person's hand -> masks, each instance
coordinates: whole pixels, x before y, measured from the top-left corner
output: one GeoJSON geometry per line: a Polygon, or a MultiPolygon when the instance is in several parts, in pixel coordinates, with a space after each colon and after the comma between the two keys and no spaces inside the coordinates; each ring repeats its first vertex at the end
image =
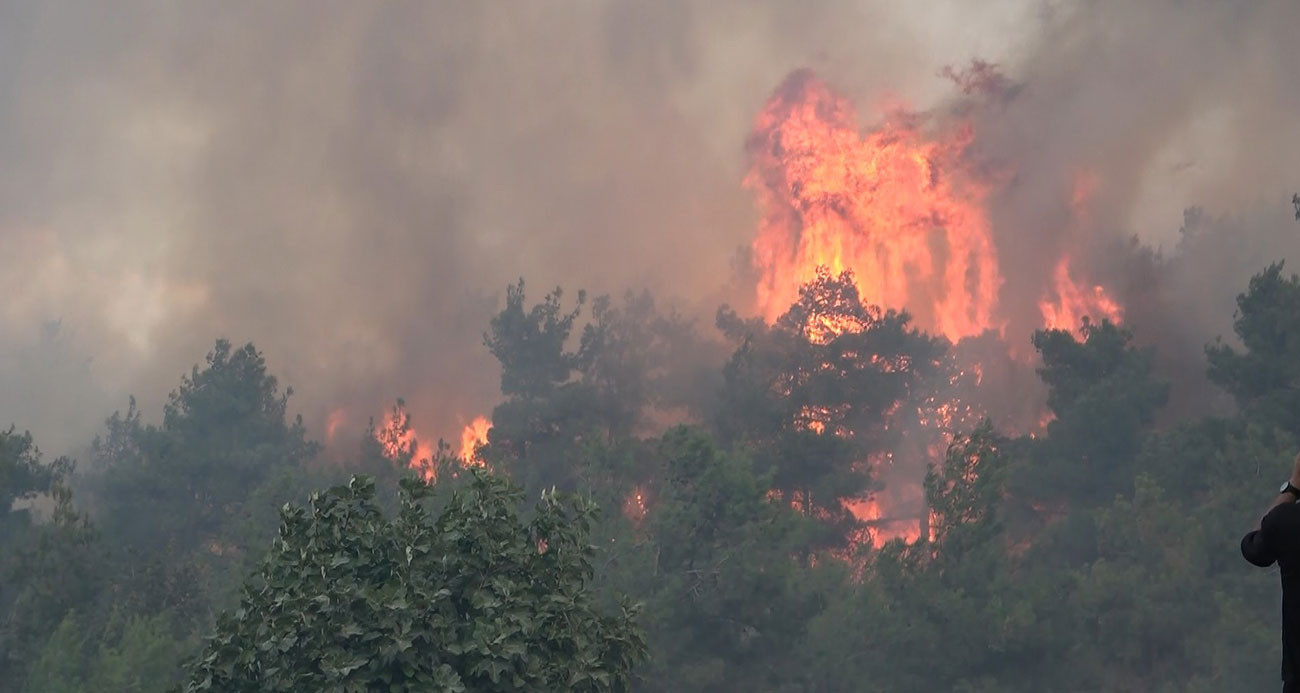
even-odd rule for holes
{"type": "Polygon", "coordinates": [[[1300,453],[1298,453],[1294,460],[1292,473],[1290,478],[1290,482],[1293,486],[1300,487],[1300,453]]]}

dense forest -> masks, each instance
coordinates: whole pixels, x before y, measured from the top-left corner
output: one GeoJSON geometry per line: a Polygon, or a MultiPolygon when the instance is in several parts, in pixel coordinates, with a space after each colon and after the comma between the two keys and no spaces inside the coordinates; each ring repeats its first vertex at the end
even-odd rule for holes
{"type": "Polygon", "coordinates": [[[1300,457],[1300,65],[1298,1],[1214,2],[1159,0],[513,2],[0,3],[0,693],[290,691],[946,692],[1277,690],[1282,656],[1280,568],[1251,566],[1240,549],[1300,457]]]}
{"type": "Polygon", "coordinates": [[[1134,337],[1142,328],[1102,322],[1033,334],[1034,368],[1046,389],[1047,424],[1023,435],[1001,430],[975,396],[939,424],[925,422],[938,401],[958,398],[954,345],[910,327],[908,315],[863,304],[850,277],[822,273],[773,325],[720,308],[715,333],[660,309],[648,294],[571,300],[557,289],[531,304],[521,280],[486,327],[485,345],[501,364],[501,401],[474,467],[440,444],[426,484],[412,469],[414,446],[385,445],[375,424],[343,465],[328,464],[258,349],[221,340],[176,388],[156,424],[132,404],[108,418],[88,460],[44,459],[31,436],[10,428],[0,434],[1,680],[14,691],[310,690],[1001,691],[1081,690],[1204,691],[1263,690],[1276,685],[1279,657],[1278,577],[1241,561],[1236,546],[1286,474],[1300,431],[1300,280],[1277,264],[1255,276],[1237,299],[1236,337],[1206,345],[1204,372],[1236,401],[1234,415],[1166,421],[1170,384],[1157,375],[1160,354],[1134,337]],[[914,536],[885,540],[884,528],[847,509],[887,484],[864,459],[934,447],[946,443],[924,473],[924,515],[914,536]]]}

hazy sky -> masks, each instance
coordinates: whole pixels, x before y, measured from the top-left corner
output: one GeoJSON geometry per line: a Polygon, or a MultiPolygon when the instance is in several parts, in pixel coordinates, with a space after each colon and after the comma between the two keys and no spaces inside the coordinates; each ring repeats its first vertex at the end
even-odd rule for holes
{"type": "MultiPolygon", "coordinates": [[[[223,2],[0,2],[0,423],[31,429],[52,453],[82,444],[134,392],[154,419],[165,395],[220,336],[257,343],[312,425],[329,409],[347,407],[356,426],[400,395],[434,435],[454,436],[460,419],[489,411],[498,374],[480,338],[506,284],[523,276],[536,297],[552,285],[615,292],[641,287],[705,317],[722,301],[738,301],[731,262],[753,235],[756,211],[743,188],[743,142],[754,115],[781,77],[809,66],[859,104],[865,120],[880,106],[901,101],[930,108],[952,89],[936,72],[981,57],[1028,84],[1024,105],[990,128],[989,148],[1026,161],[1026,171],[1056,171],[1065,158],[1088,154],[1126,190],[1108,221],[1119,231],[1170,244],[1186,205],[1200,202],[1224,213],[1276,196],[1295,181],[1277,178],[1294,161],[1295,67],[1289,31],[1299,24],[1292,3],[1149,2],[871,2],[715,1],[500,3],[223,2]]],[[[1024,234],[1037,197],[1030,186],[1009,197],[997,221],[1024,234]]]]}

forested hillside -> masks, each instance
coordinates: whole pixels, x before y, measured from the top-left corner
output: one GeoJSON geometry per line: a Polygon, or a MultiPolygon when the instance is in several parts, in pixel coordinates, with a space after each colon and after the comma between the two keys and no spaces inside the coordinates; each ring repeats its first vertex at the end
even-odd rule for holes
{"type": "Polygon", "coordinates": [[[976,390],[961,390],[963,365],[951,343],[912,328],[908,316],[863,304],[850,278],[822,273],[778,321],[746,320],[724,306],[713,331],[660,311],[647,294],[566,302],[558,289],[532,304],[521,281],[486,328],[485,346],[501,363],[501,400],[474,470],[440,444],[430,485],[409,470],[416,449],[382,445],[376,425],[342,465],[327,464],[258,350],[221,341],[179,384],[158,419],[131,406],[109,416],[88,460],[44,459],[32,437],[13,429],[0,433],[1,652],[0,677],[18,691],[345,690],[962,691],[1252,691],[1276,686],[1280,646],[1277,574],[1246,565],[1236,548],[1286,474],[1300,434],[1300,280],[1276,264],[1253,278],[1239,298],[1235,340],[1210,344],[1204,365],[1212,382],[1236,399],[1236,415],[1161,423],[1170,388],[1155,372],[1162,356],[1110,321],[1035,333],[1033,364],[1047,392],[1045,424],[1023,434],[1001,429],[976,390]],[[864,459],[903,459],[911,450],[939,450],[924,478],[923,509],[910,529],[853,505],[889,494],[888,465],[860,465],[864,459]]]}
{"type": "Polygon", "coordinates": [[[1253,567],[1240,550],[1300,456],[1300,49],[1300,2],[763,0],[539,2],[0,2],[0,693],[290,691],[964,692],[1277,691],[1282,655],[1279,567],[1253,567]]]}

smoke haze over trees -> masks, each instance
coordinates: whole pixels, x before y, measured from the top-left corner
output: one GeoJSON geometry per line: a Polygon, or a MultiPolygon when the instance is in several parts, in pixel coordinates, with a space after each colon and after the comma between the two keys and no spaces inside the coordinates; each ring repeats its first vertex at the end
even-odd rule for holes
{"type": "MultiPolygon", "coordinates": [[[[153,412],[216,333],[265,348],[279,377],[296,385],[306,422],[319,429],[333,408],[349,406],[346,426],[357,432],[397,394],[439,436],[495,405],[496,378],[476,336],[514,279],[613,294],[644,289],[705,321],[724,302],[742,309],[752,301],[752,283],[731,280],[737,249],[748,245],[756,223],[752,195],[738,184],[745,174],[744,141],[763,100],[790,70],[807,65],[853,100],[866,123],[900,100],[917,109],[938,109],[958,89],[935,73],[977,57],[993,62],[1016,90],[978,115],[980,157],[990,168],[1015,163],[1018,181],[991,204],[994,233],[1008,237],[1001,264],[1018,268],[1002,291],[1012,295],[1053,270],[1043,259],[1068,240],[1104,256],[1090,265],[1124,275],[1105,241],[1134,235],[1182,260],[1170,271],[1183,324],[1169,341],[1199,345],[1231,330],[1232,297],[1255,271],[1296,250],[1297,236],[1282,225],[1300,151],[1289,120],[1300,94],[1291,85],[1300,61],[1289,32],[1298,10],[1285,0],[1249,4],[1001,1],[990,4],[839,1],[796,7],[784,2],[607,2],[535,8],[427,4],[326,8],[304,4],[226,3],[220,12],[135,0],[104,9],[0,3],[0,78],[7,106],[1,110],[0,272],[0,419],[31,429],[53,453],[75,452],[131,393],[153,412]],[[1066,228],[1058,194],[1085,167],[1100,181],[1089,227],[1066,228]],[[1230,225],[1237,239],[1218,248],[1178,250],[1184,208],[1202,207],[1199,226],[1230,225]]],[[[1021,316],[1017,341],[1034,328],[1021,316]]]]}
{"type": "Polygon", "coordinates": [[[511,690],[570,685],[591,689],[808,691],[1257,690],[1277,684],[1276,573],[1248,569],[1235,549],[1300,445],[1299,140],[1295,3],[1125,2],[782,2],[348,5],[225,3],[220,10],[135,0],[100,8],[0,1],[0,678],[28,691],[266,688],[342,684],[511,690]]]}

